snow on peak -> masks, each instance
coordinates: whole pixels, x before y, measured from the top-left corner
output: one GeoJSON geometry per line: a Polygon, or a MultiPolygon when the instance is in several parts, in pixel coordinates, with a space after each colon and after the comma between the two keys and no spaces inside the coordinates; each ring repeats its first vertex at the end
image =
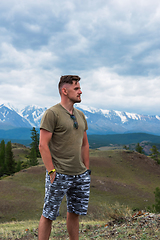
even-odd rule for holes
{"type": "Polygon", "coordinates": [[[126,112],[126,114],[128,117],[129,118],[136,120],[141,120],[141,115],[133,113],[130,113],[126,112]]]}
{"type": "Polygon", "coordinates": [[[99,110],[93,107],[89,107],[85,105],[81,104],[77,105],[76,103],[75,107],[78,107],[79,106],[82,110],[87,111],[93,113],[100,111],[99,110]]]}
{"type": "Polygon", "coordinates": [[[1,104],[0,107],[5,107],[11,110],[15,110],[15,108],[9,103],[4,103],[6,104],[1,104]]]}
{"type": "Polygon", "coordinates": [[[123,112],[119,111],[115,111],[116,114],[120,117],[122,122],[125,123],[123,122],[127,122],[127,118],[123,112]]]}
{"type": "Polygon", "coordinates": [[[104,115],[108,115],[110,112],[110,110],[105,110],[101,109],[101,111],[104,115]]]}
{"type": "Polygon", "coordinates": [[[28,110],[26,111],[30,111],[42,109],[43,108],[37,105],[29,105],[27,106],[23,109],[21,110],[22,112],[28,110]]]}
{"type": "MultiPolygon", "coordinates": [[[[80,104],[81,105],[76,105],[77,107],[79,106],[82,110],[87,111],[91,113],[99,113],[103,114],[106,118],[110,118],[110,120],[113,115],[118,117],[120,118],[122,123],[124,123],[128,121],[130,120],[128,119],[137,120],[142,120],[143,116],[144,115],[140,115],[135,113],[124,112],[116,110],[112,110],[100,109],[95,108],[80,104]]],[[[158,120],[158,115],[157,118],[158,120]]],[[[160,116],[159,119],[160,121],[160,116]]]]}
{"type": "Polygon", "coordinates": [[[156,117],[159,121],[160,120],[160,116],[156,115],[156,117]]]}

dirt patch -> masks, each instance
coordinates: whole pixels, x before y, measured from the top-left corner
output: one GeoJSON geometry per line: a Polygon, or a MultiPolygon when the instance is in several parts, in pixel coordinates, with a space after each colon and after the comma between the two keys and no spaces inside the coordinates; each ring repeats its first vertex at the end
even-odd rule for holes
{"type": "Polygon", "coordinates": [[[136,152],[132,152],[122,151],[121,154],[124,160],[128,161],[135,166],[143,167],[144,168],[150,170],[151,167],[154,172],[156,171],[160,172],[160,165],[157,164],[156,161],[151,158],[147,156],[136,152]]]}
{"type": "Polygon", "coordinates": [[[21,172],[25,172],[31,174],[38,174],[38,175],[42,173],[45,173],[46,170],[44,166],[33,166],[35,167],[31,167],[27,169],[21,171],[21,172]]]}

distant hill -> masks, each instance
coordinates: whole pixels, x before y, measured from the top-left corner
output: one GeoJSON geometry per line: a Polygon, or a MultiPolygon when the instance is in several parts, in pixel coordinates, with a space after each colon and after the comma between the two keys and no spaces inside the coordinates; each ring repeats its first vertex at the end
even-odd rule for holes
{"type": "Polygon", "coordinates": [[[143,142],[143,141],[152,143],[153,144],[160,143],[160,136],[153,135],[144,133],[130,133],[126,134],[121,134],[95,135],[88,135],[89,145],[90,143],[90,148],[98,148],[104,146],[109,146],[110,144],[129,145],[127,144],[139,143],[143,142]]]}
{"type": "MultiPolygon", "coordinates": [[[[11,129],[5,130],[0,129],[0,141],[5,140],[5,142],[11,141],[13,143],[18,143],[23,144],[27,146],[29,146],[29,144],[30,144],[32,140],[31,139],[31,129],[33,128],[15,128],[11,129]]],[[[39,129],[38,130],[39,132],[39,129]]]]}
{"type": "MultiPolygon", "coordinates": [[[[160,151],[160,136],[153,135],[144,133],[130,133],[126,134],[117,134],[97,135],[88,135],[88,139],[90,147],[90,149],[100,148],[101,147],[110,146],[114,145],[116,149],[118,144],[119,145],[127,145],[130,149],[134,150],[137,143],[141,143],[141,145],[144,149],[146,154],[150,154],[150,150],[152,146],[156,144],[159,151],[160,151]]],[[[27,128],[15,128],[17,129],[3,130],[0,129],[0,142],[3,138],[6,142],[10,141],[13,143],[18,143],[22,144],[26,146],[30,146],[31,141],[31,129],[27,128]]],[[[39,129],[36,130],[39,132],[39,129]]]]}
{"type": "MultiPolygon", "coordinates": [[[[140,115],[140,114],[111,110],[106,110],[93,108],[77,104],[75,107],[80,110],[85,114],[88,124],[88,135],[95,134],[105,135],[108,134],[114,134],[135,133],[145,133],[157,135],[160,135],[160,116],[140,115]]],[[[9,105],[2,104],[0,107],[0,129],[6,130],[16,128],[29,128],[33,127],[39,128],[41,119],[46,109],[45,107],[32,106],[28,106],[23,109],[19,110],[9,105]]]]}

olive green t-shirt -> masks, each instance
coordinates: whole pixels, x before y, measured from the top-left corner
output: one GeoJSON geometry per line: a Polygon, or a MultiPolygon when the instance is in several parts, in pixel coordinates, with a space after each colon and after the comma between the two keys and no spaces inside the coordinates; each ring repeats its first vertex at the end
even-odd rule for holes
{"type": "Polygon", "coordinates": [[[72,120],[71,115],[60,103],[48,109],[44,114],[41,121],[40,129],[44,129],[52,133],[52,137],[49,143],[49,147],[51,154],[53,163],[55,168],[57,172],[64,174],[71,175],[76,175],[81,174],[87,170],[85,166],[82,161],[81,154],[81,149],[84,133],[88,129],[87,122],[83,113],[75,108],[73,110],[73,115],[75,116],[78,123],[78,129],[75,128],[73,118],[72,120]]]}

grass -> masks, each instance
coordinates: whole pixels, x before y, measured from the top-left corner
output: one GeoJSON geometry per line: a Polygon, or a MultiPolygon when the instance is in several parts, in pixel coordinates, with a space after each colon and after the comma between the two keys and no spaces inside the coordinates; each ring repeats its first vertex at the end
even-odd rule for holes
{"type": "MultiPolygon", "coordinates": [[[[160,214],[156,221],[151,217],[147,219],[147,217],[141,216],[137,219],[138,218],[131,217],[131,210],[125,207],[118,204],[108,206],[103,206],[108,208],[108,219],[101,221],[85,221],[84,219],[80,221],[79,234],[79,240],[87,239],[85,240],[94,239],[99,239],[103,240],[106,239],[142,239],[140,240],[147,239],[160,239],[160,214]],[[109,221],[110,218],[113,221],[109,221]]],[[[14,239],[19,240],[30,239],[37,239],[38,229],[38,221],[26,221],[16,222],[4,223],[0,225],[0,239],[6,240],[10,240],[14,239]]],[[[66,222],[63,220],[57,220],[53,222],[50,240],[55,239],[60,240],[62,239],[69,240],[66,226],[66,222]]]]}
{"type": "MultiPolygon", "coordinates": [[[[106,227],[108,228],[107,220],[108,222],[112,219],[116,220],[117,222],[128,217],[131,217],[131,211],[130,209],[125,207],[126,206],[121,206],[117,203],[114,205],[109,206],[105,205],[103,206],[103,210],[104,210],[109,213],[108,214],[107,218],[103,216],[105,220],[101,221],[97,221],[93,220],[85,221],[85,218],[81,218],[80,221],[80,230],[79,228],[80,236],[79,240],[80,239],[92,239],[104,239],[101,237],[106,235],[106,227]]],[[[38,221],[34,220],[29,220],[27,221],[13,221],[8,223],[2,223],[0,226],[0,239],[19,239],[23,237],[25,239],[28,235],[29,239],[35,239],[37,238],[38,226],[38,221]]],[[[51,235],[50,239],[69,239],[68,236],[67,231],[66,224],[65,220],[63,220],[57,219],[57,220],[53,222],[51,235]]]]}
{"type": "MultiPolygon", "coordinates": [[[[102,206],[105,204],[111,204],[117,202],[128,206],[132,209],[144,209],[154,204],[154,192],[156,187],[159,186],[160,165],[157,165],[155,161],[146,156],[133,152],[128,152],[121,150],[111,150],[107,151],[91,150],[90,153],[90,167],[92,171],[91,180],[91,192],[87,220],[95,219],[96,220],[103,220],[102,215],[105,214],[102,206]]],[[[0,203],[0,222],[10,221],[14,220],[18,221],[27,220],[37,220],[40,218],[42,210],[44,195],[44,187],[45,169],[40,158],[39,160],[39,165],[19,172],[0,181],[1,194],[0,203]]],[[[64,198],[60,211],[61,217],[62,219],[66,217],[66,202],[64,198]]]]}
{"type": "Polygon", "coordinates": [[[0,224],[0,238],[9,238],[14,239],[19,238],[25,236],[30,232],[31,233],[37,232],[38,220],[29,220],[27,221],[16,221],[8,222],[0,224]]]}
{"type": "MultiPolygon", "coordinates": [[[[22,221],[20,222],[16,222],[1,224],[0,231],[0,237],[2,237],[2,239],[16,239],[22,238],[27,239],[27,235],[30,239],[37,239],[37,231],[38,221],[22,221]]],[[[80,235],[79,239],[91,239],[91,236],[97,235],[93,238],[96,238],[97,240],[100,230],[105,227],[105,223],[101,221],[96,222],[92,221],[84,222],[82,221],[80,224],[80,235]]],[[[65,221],[55,221],[53,224],[52,230],[51,234],[50,239],[69,239],[67,232],[66,223],[65,221]]]]}
{"type": "MultiPolygon", "coordinates": [[[[154,191],[157,186],[159,186],[160,166],[155,161],[148,157],[134,152],[119,149],[106,151],[94,150],[90,150],[90,167],[92,171],[91,180],[91,189],[89,207],[87,216],[80,219],[82,227],[80,237],[80,239],[103,239],[103,234],[106,234],[106,225],[108,221],[115,220],[117,215],[123,218],[125,218],[128,213],[128,217],[135,210],[144,210],[153,205],[155,201],[154,191]],[[94,234],[92,235],[92,230],[94,230],[94,234]]],[[[44,189],[45,169],[40,158],[39,161],[39,165],[34,167],[29,168],[13,175],[0,180],[1,197],[0,200],[0,239],[3,237],[16,237],[14,239],[31,234],[31,236],[36,238],[38,224],[42,211],[44,195],[44,189]]],[[[53,239],[67,239],[66,226],[65,222],[66,216],[66,200],[64,197],[60,211],[60,217],[54,222],[53,235],[51,236],[60,234],[62,238],[58,237],[53,239]]],[[[126,229],[121,226],[119,230],[119,235],[124,233],[124,228],[128,235],[136,231],[133,226],[126,229]]],[[[21,156],[23,160],[22,149],[20,151],[16,150],[17,157],[21,156]]],[[[121,238],[125,240],[130,238],[121,238]]],[[[108,232],[109,227],[108,225],[107,230],[108,232]]],[[[109,231],[115,231],[110,229],[109,231]]]]}
{"type": "Polygon", "coordinates": [[[18,173],[14,174],[14,176],[10,176],[0,181],[1,190],[0,209],[0,222],[16,220],[20,221],[26,219],[30,220],[31,219],[39,219],[41,214],[44,194],[44,181],[45,171],[44,167],[40,166],[36,166],[28,169],[24,171],[24,170],[18,173]]]}
{"type": "Polygon", "coordinates": [[[94,196],[96,195],[104,201],[110,203],[115,202],[116,200],[123,204],[129,205],[132,208],[142,209],[154,203],[154,191],[157,185],[159,187],[160,165],[157,165],[155,161],[148,157],[134,152],[118,151],[120,150],[112,151],[99,151],[97,150],[90,153],[90,157],[91,167],[93,173],[91,187],[91,192],[93,199],[91,196],[91,201],[96,198],[94,196]]]}

